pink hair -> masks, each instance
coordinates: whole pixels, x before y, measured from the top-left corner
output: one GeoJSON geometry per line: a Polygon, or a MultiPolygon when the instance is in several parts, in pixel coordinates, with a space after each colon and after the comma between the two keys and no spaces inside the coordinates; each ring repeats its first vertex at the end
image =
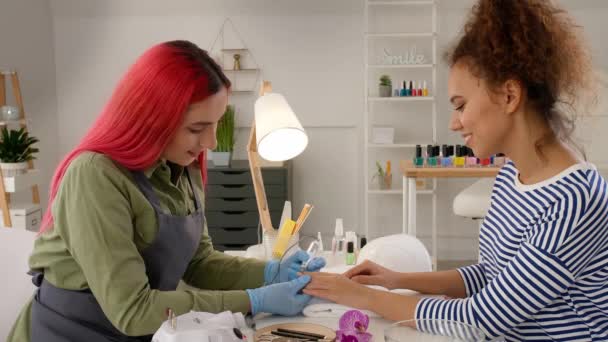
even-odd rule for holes
{"type": "MultiPolygon", "coordinates": [[[[53,220],[51,209],[63,176],[72,160],[84,151],[91,151],[105,154],[115,162],[131,170],[143,170],[153,165],[160,157],[181,122],[184,113],[190,104],[200,101],[219,91],[222,86],[229,88],[231,84],[219,67],[207,53],[192,43],[185,41],[173,41],[155,45],[138,58],[118,84],[108,102],[95,122],[80,142],[59,164],[52,179],[47,209],[42,220],[40,234],[52,227],[53,220]]],[[[202,152],[198,157],[203,183],[207,180],[206,163],[206,153],[202,152]]]]}

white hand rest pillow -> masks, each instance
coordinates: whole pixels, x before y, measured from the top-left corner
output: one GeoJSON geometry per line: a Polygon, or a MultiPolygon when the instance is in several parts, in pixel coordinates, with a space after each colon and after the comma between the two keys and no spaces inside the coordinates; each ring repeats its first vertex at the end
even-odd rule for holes
{"type": "Polygon", "coordinates": [[[216,341],[229,342],[236,342],[243,341],[235,335],[234,328],[238,329],[251,340],[253,337],[253,333],[246,325],[245,319],[241,313],[232,313],[228,311],[217,314],[191,311],[191,312],[176,317],[176,329],[173,329],[168,321],[164,322],[152,338],[152,342],[212,342],[216,341]]]}
{"type": "Polygon", "coordinates": [[[425,247],[420,240],[412,236],[405,234],[397,234],[378,238],[371,241],[361,249],[357,260],[357,264],[362,264],[365,260],[369,260],[394,271],[406,273],[409,272],[427,272],[432,270],[432,261],[425,247]]]}
{"type": "MultiPolygon", "coordinates": [[[[346,312],[355,309],[348,306],[337,304],[336,303],[319,298],[313,297],[307,306],[303,310],[303,315],[309,317],[328,317],[326,318],[341,317],[346,312]]],[[[419,293],[414,291],[402,289],[389,290],[380,286],[369,285],[368,287],[376,289],[404,295],[415,295],[419,293]]],[[[376,313],[365,310],[359,310],[371,317],[379,317],[376,313]]]]}
{"type": "MultiPolygon", "coordinates": [[[[417,239],[411,236],[403,234],[382,237],[374,240],[369,243],[360,251],[357,263],[360,264],[366,260],[372,261],[382,266],[398,272],[422,272],[431,271],[432,267],[430,257],[423,244],[417,239]]],[[[354,308],[334,303],[320,298],[313,298],[303,310],[303,314],[308,317],[339,317],[347,311],[351,310],[354,308]]],[[[341,265],[339,266],[327,267],[321,270],[322,272],[342,274],[355,266],[341,265]]],[[[399,289],[389,290],[383,287],[370,285],[368,287],[380,290],[387,291],[403,295],[419,295],[415,291],[404,289],[399,289]]],[[[371,317],[380,317],[376,314],[366,310],[361,310],[371,317]]],[[[444,297],[442,296],[431,296],[434,297],[444,297]]]]}

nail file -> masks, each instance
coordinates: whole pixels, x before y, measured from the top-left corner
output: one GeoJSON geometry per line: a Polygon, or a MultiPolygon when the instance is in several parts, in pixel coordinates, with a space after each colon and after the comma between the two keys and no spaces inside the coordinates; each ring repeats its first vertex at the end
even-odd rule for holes
{"type": "Polygon", "coordinates": [[[278,237],[273,249],[272,255],[274,259],[279,259],[282,257],[286,250],[294,229],[296,225],[296,222],[292,220],[286,220],[286,221],[282,228],[280,229],[278,237]]]}

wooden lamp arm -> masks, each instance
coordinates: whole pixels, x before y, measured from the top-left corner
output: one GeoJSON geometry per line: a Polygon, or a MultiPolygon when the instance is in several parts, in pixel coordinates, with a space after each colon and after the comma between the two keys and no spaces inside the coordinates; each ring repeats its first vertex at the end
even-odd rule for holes
{"type": "MultiPolygon", "coordinates": [[[[250,136],[247,148],[248,159],[255,193],[258,210],[259,212],[260,222],[264,231],[269,231],[274,230],[271,220],[268,205],[263,179],[259,162],[259,156],[257,150],[255,123],[255,118],[252,124],[250,136]]],[[[262,96],[267,92],[271,92],[271,87],[270,82],[264,80],[260,92],[260,96],[262,96]]]]}

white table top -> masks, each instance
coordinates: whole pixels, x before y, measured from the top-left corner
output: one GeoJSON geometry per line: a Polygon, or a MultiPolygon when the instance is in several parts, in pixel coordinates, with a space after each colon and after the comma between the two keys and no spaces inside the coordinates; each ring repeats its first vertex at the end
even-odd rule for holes
{"type": "MultiPolygon", "coordinates": [[[[264,328],[264,327],[276,324],[285,323],[313,323],[325,326],[333,330],[337,330],[339,318],[316,318],[301,316],[290,317],[270,316],[255,319],[256,329],[264,328]]],[[[384,337],[384,329],[391,325],[394,322],[379,318],[370,318],[370,324],[368,330],[373,336],[373,341],[383,341],[384,337]]]]}
{"type": "MultiPolygon", "coordinates": [[[[255,326],[256,330],[275,324],[288,323],[310,323],[319,324],[334,330],[338,329],[339,318],[315,317],[308,317],[301,315],[292,317],[274,316],[266,314],[262,314],[254,317],[255,326]]],[[[378,317],[374,318],[370,317],[370,323],[367,331],[373,335],[373,341],[384,341],[384,330],[395,322],[378,317]]],[[[411,334],[411,341],[456,341],[447,337],[432,335],[417,331],[412,329],[411,334]]],[[[345,267],[343,261],[332,256],[330,252],[325,251],[322,256],[326,258],[329,269],[337,269],[345,267]]],[[[237,256],[245,256],[245,251],[231,251],[226,254],[237,256]]],[[[401,336],[410,339],[410,332],[407,332],[407,336],[401,336]]]]}
{"type": "MultiPolygon", "coordinates": [[[[276,324],[285,323],[313,323],[325,326],[333,330],[337,330],[339,318],[320,318],[306,317],[302,315],[292,317],[272,316],[264,315],[255,318],[256,329],[264,328],[264,327],[276,324]]],[[[384,337],[384,329],[394,322],[379,318],[370,318],[370,323],[368,331],[370,333],[374,336],[374,341],[382,341],[384,337]]],[[[326,251],[322,254],[328,262],[329,266],[343,266],[344,264],[332,259],[330,253],[326,251]]],[[[245,251],[226,251],[227,254],[235,256],[245,256],[245,251]]]]}

